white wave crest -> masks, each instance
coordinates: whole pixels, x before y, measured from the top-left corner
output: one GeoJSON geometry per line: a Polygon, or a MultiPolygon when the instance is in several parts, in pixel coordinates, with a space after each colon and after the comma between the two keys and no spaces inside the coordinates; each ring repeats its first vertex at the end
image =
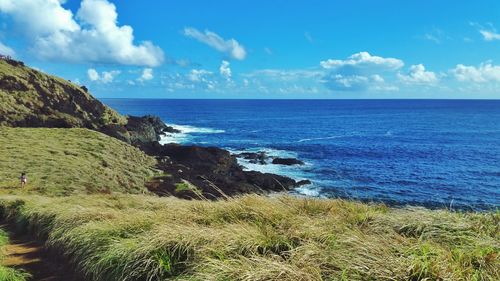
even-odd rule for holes
{"type": "Polygon", "coordinates": [[[326,137],[310,138],[301,139],[296,142],[306,142],[311,141],[320,140],[335,139],[344,137],[346,136],[330,136],[326,137]]]}
{"type": "Polygon", "coordinates": [[[210,128],[198,127],[187,125],[169,124],[165,124],[181,132],[177,133],[166,133],[161,137],[160,144],[177,143],[181,144],[188,143],[192,140],[195,135],[202,134],[213,134],[224,133],[225,131],[223,130],[210,128]]]}

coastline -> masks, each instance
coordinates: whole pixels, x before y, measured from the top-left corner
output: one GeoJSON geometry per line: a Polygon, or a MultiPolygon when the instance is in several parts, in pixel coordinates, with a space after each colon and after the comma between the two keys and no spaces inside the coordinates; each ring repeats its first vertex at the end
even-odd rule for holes
{"type": "MultiPolygon", "coordinates": [[[[232,156],[236,158],[238,163],[244,171],[257,172],[264,174],[272,174],[290,178],[301,184],[287,191],[288,192],[300,194],[305,196],[318,197],[320,196],[319,188],[311,180],[310,176],[307,175],[307,171],[313,164],[306,162],[296,165],[283,165],[271,163],[273,159],[293,159],[299,161],[297,153],[290,151],[278,150],[270,148],[260,147],[256,147],[239,150],[233,149],[226,147],[218,147],[229,152],[232,156]],[[254,155],[258,154],[265,155],[265,158],[258,162],[253,159],[246,159],[242,154],[249,154],[254,155]]],[[[182,145],[193,145],[191,142],[193,137],[202,137],[208,134],[223,134],[226,130],[203,127],[197,127],[190,125],[181,125],[164,122],[165,126],[174,129],[159,135],[159,143],[163,145],[173,144],[182,145]]],[[[209,143],[197,141],[196,144],[211,146],[209,143]]]]}

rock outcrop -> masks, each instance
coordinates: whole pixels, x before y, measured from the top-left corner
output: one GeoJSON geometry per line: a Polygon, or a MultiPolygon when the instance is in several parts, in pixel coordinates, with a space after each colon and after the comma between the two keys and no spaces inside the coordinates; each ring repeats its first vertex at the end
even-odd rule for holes
{"type": "Polygon", "coordinates": [[[295,158],[274,158],[272,162],[272,164],[286,165],[290,166],[291,165],[304,165],[304,162],[295,158]]]}
{"type": "Polygon", "coordinates": [[[144,144],[140,147],[148,154],[159,157],[159,168],[166,172],[169,176],[157,178],[155,183],[150,185],[150,189],[156,193],[161,194],[175,194],[176,185],[181,180],[186,180],[198,187],[203,197],[211,199],[226,195],[230,196],[243,193],[264,193],[272,191],[283,191],[298,186],[295,180],[287,177],[271,174],[249,171],[244,171],[241,166],[237,163],[237,159],[226,150],[214,147],[186,146],[173,144],[161,145],[156,142],[144,144]]]}

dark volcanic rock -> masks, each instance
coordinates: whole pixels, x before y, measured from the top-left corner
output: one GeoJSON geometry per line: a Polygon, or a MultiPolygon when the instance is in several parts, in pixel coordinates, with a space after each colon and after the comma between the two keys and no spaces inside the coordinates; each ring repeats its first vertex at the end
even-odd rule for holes
{"type": "Polygon", "coordinates": [[[309,180],[301,180],[297,182],[296,185],[296,186],[300,186],[312,184],[313,183],[309,180]]]}
{"type": "Polygon", "coordinates": [[[227,151],[216,147],[184,146],[173,144],[161,145],[158,143],[150,143],[140,146],[146,153],[157,156],[161,159],[159,168],[166,172],[170,177],[155,185],[151,190],[158,194],[171,194],[175,187],[175,183],[179,183],[182,180],[186,180],[198,187],[204,197],[212,199],[226,195],[230,196],[245,193],[264,193],[272,191],[279,191],[288,190],[296,186],[296,182],[292,179],[287,177],[272,174],[268,174],[252,171],[243,171],[241,166],[238,165],[236,158],[227,151]]]}
{"type": "Polygon", "coordinates": [[[293,158],[274,158],[272,162],[272,164],[287,165],[303,165],[304,163],[303,161],[293,158]]]}
{"type": "Polygon", "coordinates": [[[248,182],[260,188],[265,191],[283,191],[290,190],[291,188],[296,186],[296,182],[292,179],[287,177],[273,174],[256,172],[257,171],[245,171],[246,179],[247,177],[248,182]]]}
{"type": "Polygon", "coordinates": [[[267,161],[266,160],[270,158],[264,153],[266,152],[244,152],[242,153],[236,154],[234,155],[238,158],[242,158],[246,160],[249,160],[249,162],[255,164],[259,164],[263,165],[267,163],[267,161]]]}
{"type": "Polygon", "coordinates": [[[167,124],[163,130],[164,133],[181,133],[181,131],[170,126],[167,126],[167,124]]]}
{"type": "Polygon", "coordinates": [[[149,143],[147,142],[159,141],[162,134],[167,127],[164,123],[159,117],[155,116],[148,115],[140,117],[132,116],[128,116],[128,121],[125,126],[127,130],[130,134],[130,141],[132,144],[149,143]]]}

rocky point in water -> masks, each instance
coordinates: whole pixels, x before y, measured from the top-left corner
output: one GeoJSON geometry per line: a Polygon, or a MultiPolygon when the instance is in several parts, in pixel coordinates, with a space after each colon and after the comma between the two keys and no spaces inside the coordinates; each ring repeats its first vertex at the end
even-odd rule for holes
{"type": "Polygon", "coordinates": [[[274,158],[272,162],[272,164],[286,165],[290,166],[291,165],[304,165],[304,162],[295,158],[274,158]]]}
{"type": "Polygon", "coordinates": [[[294,158],[284,158],[269,156],[263,151],[258,151],[260,152],[244,152],[236,154],[234,154],[235,157],[243,159],[248,160],[249,163],[255,164],[259,164],[263,165],[268,164],[268,160],[272,159],[271,164],[284,165],[289,165],[287,166],[296,165],[304,165],[304,162],[298,159],[294,158]]]}

